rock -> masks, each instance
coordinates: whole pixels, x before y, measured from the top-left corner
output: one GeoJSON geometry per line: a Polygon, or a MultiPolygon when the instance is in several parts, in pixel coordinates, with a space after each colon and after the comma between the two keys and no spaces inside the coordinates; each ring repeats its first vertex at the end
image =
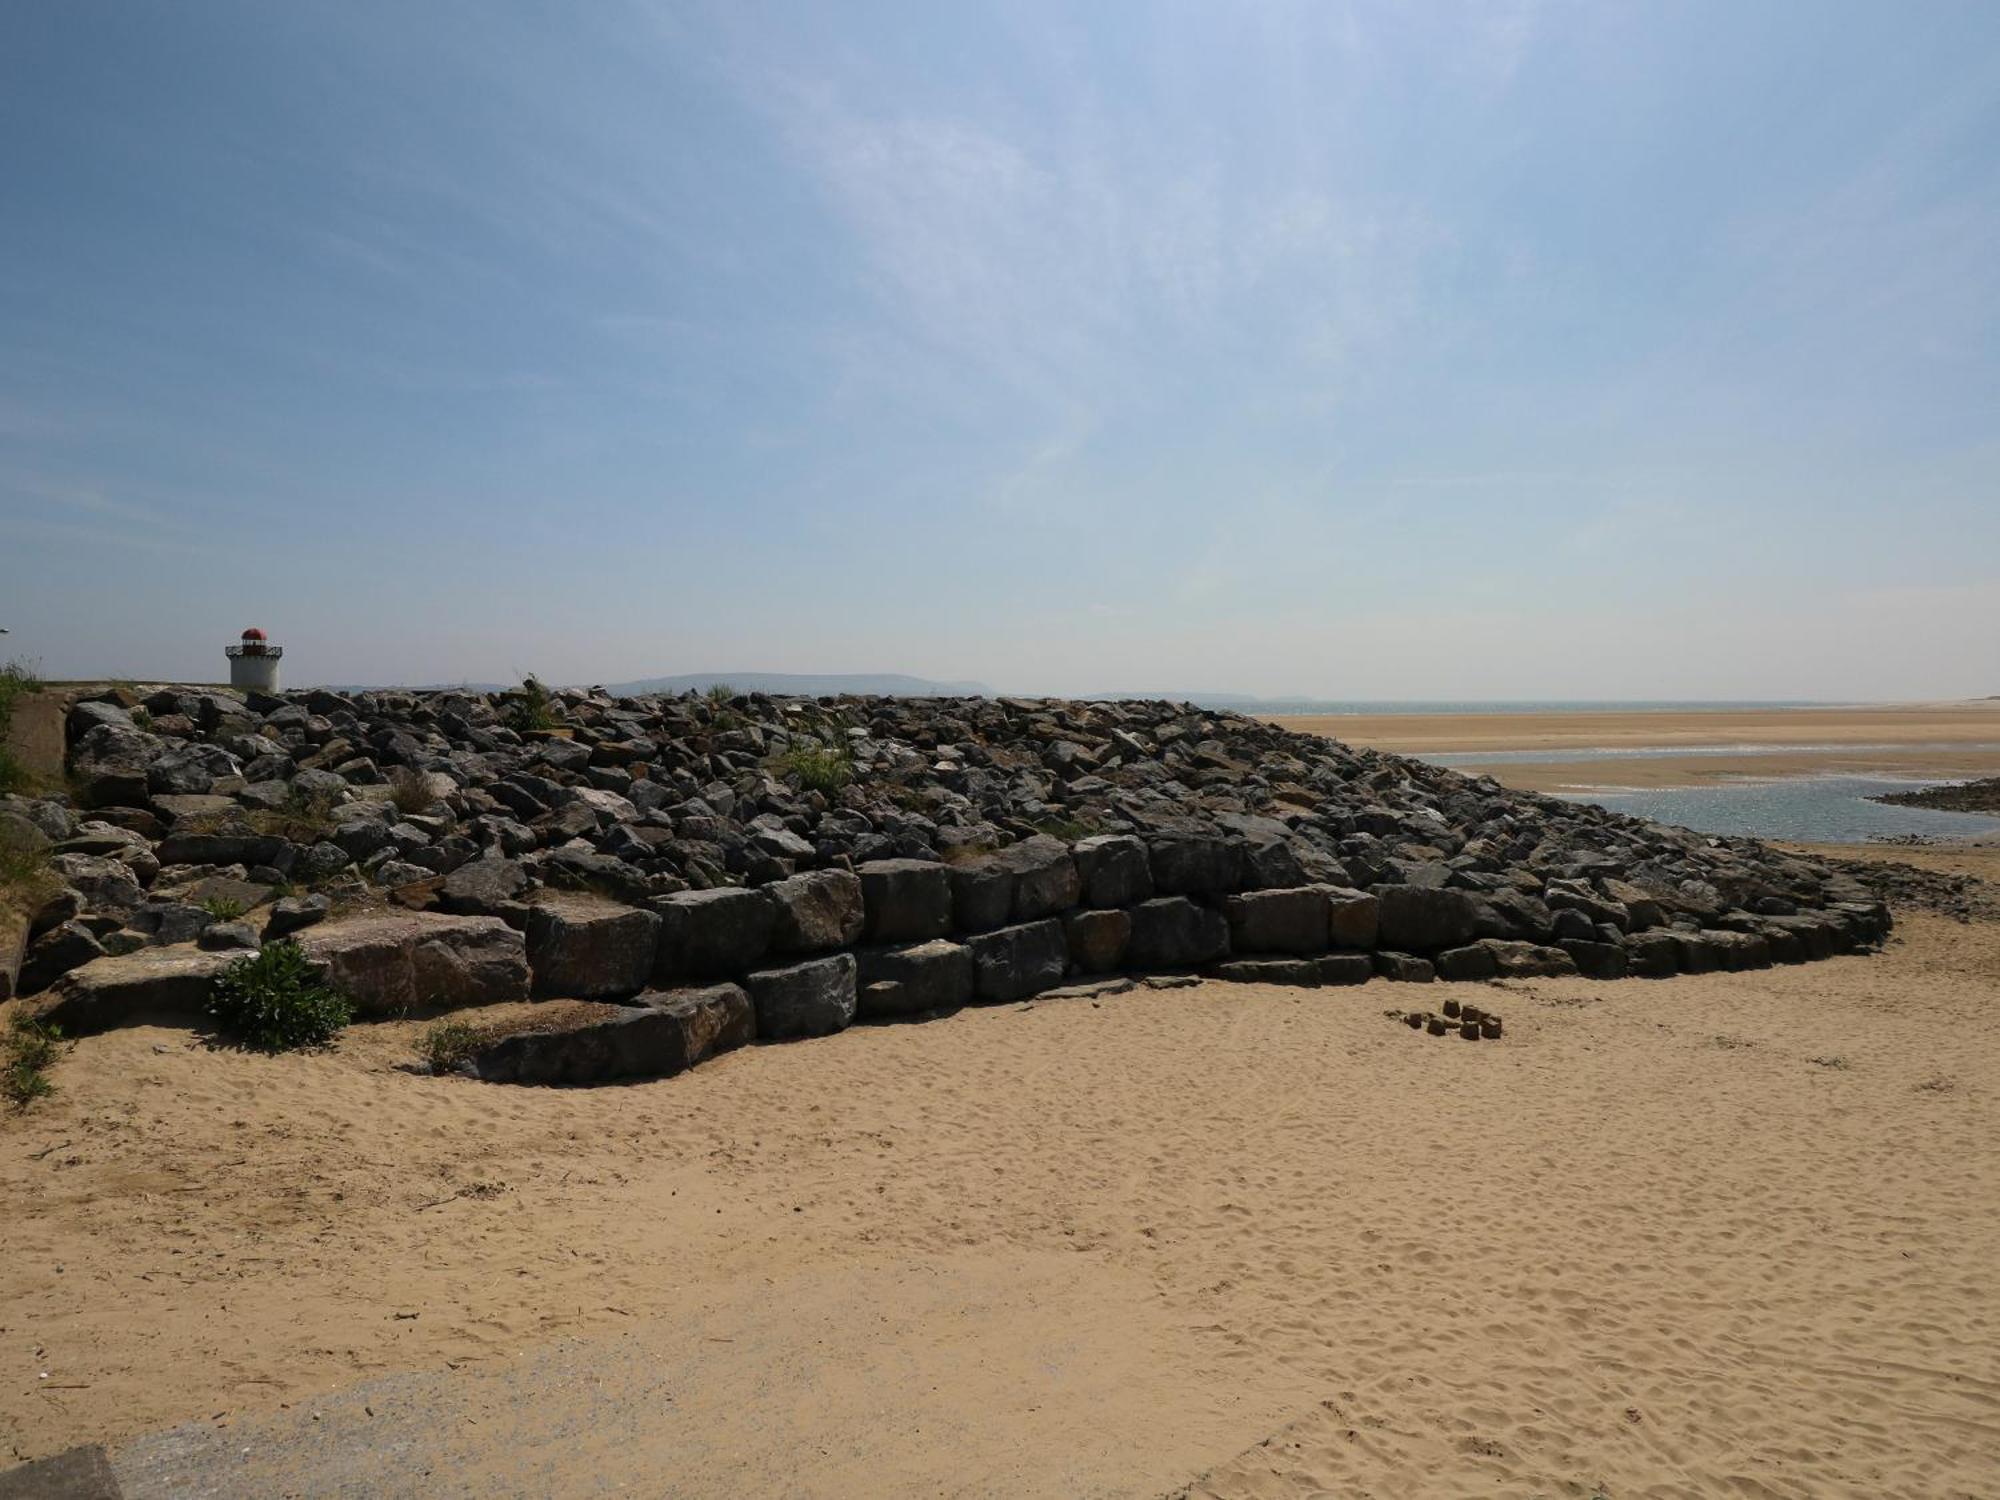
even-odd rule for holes
{"type": "Polygon", "coordinates": [[[762,963],[770,950],[778,909],[764,890],[721,887],[707,890],[681,892],[657,898],[650,905],[662,919],[655,972],[656,980],[665,984],[681,978],[710,978],[742,974],[762,963]]]}
{"type": "Polygon", "coordinates": [[[1374,888],[1378,906],[1378,942],[1395,951],[1429,953],[1466,944],[1477,934],[1476,909],[1471,899],[1460,890],[1411,886],[1385,885],[1374,888]]]}
{"type": "Polygon", "coordinates": [[[327,895],[317,893],[301,897],[285,897],[274,903],[265,923],[264,940],[268,942],[288,936],[325,920],[331,909],[331,900],[327,895]]]}
{"type": "Polygon", "coordinates": [[[385,910],[332,919],[306,930],[296,941],[323,968],[327,982],[350,998],[361,1015],[391,1015],[409,1011],[461,1008],[528,999],[530,975],[523,936],[496,918],[385,910]]]}
{"type": "Polygon", "coordinates": [[[50,867],[67,886],[78,893],[86,911],[128,914],[137,909],[145,899],[145,893],[131,868],[119,860],[78,854],[64,854],[51,857],[50,867]]]}
{"type": "Polygon", "coordinates": [[[1151,898],[1154,892],[1146,845],[1139,838],[1126,835],[1097,835],[1077,842],[1071,852],[1080,880],[1082,901],[1093,908],[1116,908],[1130,906],[1151,898]]]}
{"type": "Polygon", "coordinates": [[[1209,977],[1225,982],[1266,984],[1301,987],[1318,987],[1322,982],[1317,962],[1306,958],[1232,959],[1215,965],[1205,971],[1209,977]]]}
{"type": "Polygon", "coordinates": [[[1395,982],[1429,983],[1434,981],[1436,975],[1433,963],[1407,954],[1390,951],[1377,951],[1372,958],[1374,973],[1395,982]]]}
{"type": "Polygon", "coordinates": [[[1621,903],[1599,894],[1582,881],[1550,881],[1543,895],[1543,900],[1554,911],[1572,910],[1580,912],[1596,925],[1609,924],[1621,932],[1629,931],[1633,923],[1630,910],[1621,903]]]}
{"type": "Polygon", "coordinates": [[[1329,887],[1326,892],[1330,909],[1330,942],[1337,948],[1369,950],[1376,946],[1379,929],[1379,903],[1377,897],[1366,892],[1340,887],[1329,887]]]}
{"type": "Polygon", "coordinates": [[[1329,896],[1323,887],[1308,886],[1289,889],[1256,890],[1226,897],[1222,906],[1229,927],[1232,952],[1243,954],[1272,953],[1315,955],[1327,950],[1330,934],[1329,896]]]}
{"type": "Polygon", "coordinates": [[[646,988],[654,972],[661,919],[656,913],[585,896],[547,893],[528,909],[526,948],[535,996],[595,999],[630,996],[646,988]]]}
{"type": "Polygon", "coordinates": [[[860,989],[858,1013],[862,1018],[877,1019],[961,1006],[972,1001],[974,990],[974,960],[971,948],[939,938],[918,944],[860,950],[857,955],[860,989]]]}
{"type": "Polygon", "coordinates": [[[751,999],[739,986],[725,984],[702,989],[647,993],[632,1004],[576,1006],[576,1023],[562,1028],[530,1030],[503,1037],[477,1050],[467,1064],[474,1076],[489,1081],[525,1084],[580,1085],[675,1075],[722,1051],[748,1044],[754,1035],[755,1021],[751,999]]]}
{"type": "MultiPolygon", "coordinates": [[[[1524,941],[1485,938],[1476,945],[1492,955],[1497,976],[1510,978],[1571,976],[1578,972],[1574,961],[1564,949],[1524,941]]],[[[1440,954],[1439,971],[1443,974],[1444,968],[1440,954]]]]}
{"type": "Polygon", "coordinates": [[[857,965],[853,954],[841,953],[788,966],[754,971],[743,981],[755,1008],[757,1036],[768,1041],[829,1035],[850,1026],[858,1012],[857,965]]]}
{"type": "Polygon", "coordinates": [[[62,922],[35,938],[27,946],[19,967],[16,983],[18,994],[33,995],[51,987],[65,974],[103,956],[105,951],[97,935],[80,918],[62,922]]]}
{"type": "Polygon", "coordinates": [[[261,946],[261,939],[256,929],[246,922],[238,921],[214,922],[201,931],[197,939],[198,947],[205,951],[242,953],[257,951],[261,946]]]}
{"type": "Polygon", "coordinates": [[[1680,972],[1680,946],[1676,935],[1666,932],[1650,932],[1635,933],[1626,940],[1629,972],[1636,975],[1660,978],[1673,976],[1680,972]]]}
{"type": "Polygon", "coordinates": [[[1022,999],[1058,984],[1066,971],[1068,956],[1061,922],[1051,918],[976,935],[967,941],[973,957],[975,998],[983,1003],[1000,1003],[1022,999]]]}
{"type": "Polygon", "coordinates": [[[190,946],[148,947],[127,955],[100,957],[64,975],[33,1008],[39,1019],[59,1026],[67,1036],[83,1035],[158,1019],[197,1020],[205,1016],[214,976],[243,955],[237,953],[205,952],[190,946]]]}
{"type": "Polygon", "coordinates": [[[1118,969],[1124,958],[1131,934],[1132,922],[1129,912],[1112,909],[1079,909],[1067,913],[1063,919],[1065,941],[1072,962],[1077,969],[1086,974],[1106,973],[1118,969]]]}
{"type": "Polygon", "coordinates": [[[77,740],[68,758],[72,786],[80,806],[86,807],[129,806],[143,804],[149,795],[148,771],[153,761],[165,750],[165,744],[152,736],[114,723],[97,723],[77,740]]]}
{"type": "Polygon", "coordinates": [[[439,909],[448,913],[464,915],[500,915],[524,898],[533,884],[532,877],[524,865],[515,860],[491,856],[462,863],[445,876],[438,898],[439,909]]]}
{"type": "Polygon", "coordinates": [[[953,902],[949,867],[939,862],[897,858],[863,862],[855,871],[861,883],[867,941],[875,943],[915,942],[945,936],[952,930],[953,902]]]}
{"type": "Polygon", "coordinates": [[[1138,970],[1191,967],[1219,960],[1229,951],[1228,925],[1220,913],[1197,905],[1183,896],[1165,896],[1141,903],[1130,910],[1131,932],[1124,959],[1127,966],[1138,970]]]}
{"type": "Polygon", "coordinates": [[[1700,932],[1701,939],[1719,953],[1722,967],[1733,972],[1768,967],[1771,963],[1768,941],[1759,935],[1710,929],[1700,932]]]}
{"type": "Polygon", "coordinates": [[[1621,944],[1596,941],[1566,940],[1559,944],[1574,962],[1579,973],[1591,978],[1610,979],[1623,977],[1627,971],[1626,951],[1621,944]]]}
{"type": "MultiPolygon", "coordinates": [[[[821,870],[776,881],[759,889],[773,903],[772,949],[780,953],[814,952],[849,945],[861,939],[865,923],[862,886],[858,876],[845,870],[821,870]]],[[[760,1036],[772,1034],[762,1025],[760,1008],[760,1036]]]]}
{"type": "Polygon", "coordinates": [[[970,933],[990,930],[1006,924],[1012,908],[1014,884],[1013,874],[983,858],[949,867],[954,909],[954,926],[958,931],[970,933]]]}
{"type": "Polygon", "coordinates": [[[1242,838],[1200,835],[1162,837],[1148,842],[1148,854],[1155,890],[1172,894],[1210,894],[1236,891],[1244,885],[1248,873],[1247,848],[1242,838]]]}
{"type": "Polygon", "coordinates": [[[1321,985],[1327,986],[1347,986],[1364,984],[1374,975],[1375,969],[1371,955],[1363,953],[1328,954],[1315,961],[1321,985]]]}
{"type": "Polygon", "coordinates": [[[1482,944],[1471,945],[1445,950],[1435,955],[1434,966],[1438,977],[1449,981],[1484,980],[1494,978],[1499,972],[1497,960],[1493,952],[1482,944]]]}
{"type": "Polygon", "coordinates": [[[224,866],[229,865],[260,865],[282,870],[290,866],[297,855],[285,839],[243,831],[194,834],[172,833],[157,846],[156,853],[162,865],[224,866]]]}
{"type": "Polygon", "coordinates": [[[1026,923],[1062,912],[1078,902],[1081,886],[1075,863],[1066,844],[1046,836],[1035,836],[1010,846],[988,857],[989,867],[1005,872],[1013,879],[1008,912],[1013,923],[1026,923]]]}

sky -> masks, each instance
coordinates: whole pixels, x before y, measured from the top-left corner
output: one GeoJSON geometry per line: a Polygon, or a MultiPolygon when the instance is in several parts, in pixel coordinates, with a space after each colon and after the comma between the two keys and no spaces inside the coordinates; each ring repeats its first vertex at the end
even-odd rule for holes
{"type": "Polygon", "coordinates": [[[285,647],[287,682],[610,681],[694,671],[904,672],[1021,692],[1216,691],[1358,699],[1932,698],[2000,693],[2000,8],[1988,0],[1387,3],[787,4],[21,0],[0,8],[0,627],[0,648],[57,676],[217,679],[224,645],[254,623],[285,647]]]}

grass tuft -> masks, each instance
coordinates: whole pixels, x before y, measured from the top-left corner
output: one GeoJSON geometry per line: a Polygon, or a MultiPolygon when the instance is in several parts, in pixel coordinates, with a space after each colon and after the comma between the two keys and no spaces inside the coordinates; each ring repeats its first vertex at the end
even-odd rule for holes
{"type": "Polygon", "coordinates": [[[852,781],[854,773],[853,759],[845,750],[820,746],[797,746],[775,758],[774,764],[780,774],[795,778],[802,789],[819,792],[828,796],[835,795],[852,781]]]}
{"type": "Polygon", "coordinates": [[[396,767],[388,774],[392,800],[399,812],[406,814],[419,814],[429,811],[438,801],[427,774],[412,767],[396,767]]]}
{"type": "Polygon", "coordinates": [[[428,1064],[434,1073],[442,1074],[452,1072],[462,1063],[469,1059],[485,1039],[480,1029],[464,1021],[448,1019],[439,1021],[427,1029],[419,1041],[418,1050],[420,1058],[428,1064]]]}
{"type": "Polygon", "coordinates": [[[54,1094],[56,1086],[47,1074],[66,1048],[59,1028],[24,1016],[16,1016],[0,1044],[0,1092],[18,1111],[54,1094]]]}
{"type": "Polygon", "coordinates": [[[518,732],[550,730],[559,726],[553,696],[533,675],[524,677],[520,688],[509,695],[503,717],[507,726],[518,732]]]}

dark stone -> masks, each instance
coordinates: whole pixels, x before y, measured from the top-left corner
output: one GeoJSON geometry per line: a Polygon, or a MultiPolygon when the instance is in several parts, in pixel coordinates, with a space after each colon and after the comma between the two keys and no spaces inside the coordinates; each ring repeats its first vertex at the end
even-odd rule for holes
{"type": "Polygon", "coordinates": [[[843,953],[778,968],[753,971],[743,981],[755,1007],[757,1036],[768,1041],[828,1035],[846,1028],[855,1020],[858,1004],[856,960],[852,954],[843,953]]]}
{"type": "Polygon", "coordinates": [[[100,1444],[73,1448],[56,1455],[0,1471],[0,1500],[122,1500],[122,1492],[106,1452],[100,1444]]]}
{"type": "Polygon", "coordinates": [[[1156,891],[1177,894],[1214,894],[1239,890],[1244,886],[1248,873],[1245,840],[1235,837],[1200,835],[1173,835],[1148,842],[1148,856],[1156,891]]]}
{"type": "Polygon", "coordinates": [[[975,998],[984,1003],[997,1003],[1021,999],[1060,983],[1066,969],[1068,956],[1061,923],[1052,918],[977,935],[968,941],[975,968],[975,998]]]}
{"type": "Polygon", "coordinates": [[[947,935],[952,929],[953,903],[949,868],[939,862],[897,858],[864,862],[855,869],[861,882],[867,940],[876,943],[916,942],[947,935]]]}
{"type": "Polygon", "coordinates": [[[1133,969],[1186,968],[1220,960],[1229,950],[1228,924],[1219,912],[1200,906],[1182,896],[1167,896],[1141,903],[1131,909],[1131,932],[1124,963],[1133,969]]]}
{"type": "Polygon", "coordinates": [[[1378,903],[1378,942],[1396,951],[1427,953],[1467,944],[1477,934],[1477,909],[1467,893],[1454,889],[1391,885],[1382,885],[1374,890],[1378,903]]]}
{"type": "Polygon", "coordinates": [[[990,867],[1007,872],[1013,880],[1008,914],[1014,923],[1026,923],[1059,913],[1077,904],[1081,882],[1068,846],[1048,836],[1035,836],[1003,849],[988,857],[990,867]]]}
{"type": "MultiPolygon", "coordinates": [[[[1517,940],[1486,938],[1475,945],[1492,954],[1499,977],[1562,977],[1577,974],[1575,961],[1563,949],[1517,940]]],[[[1442,954],[1439,967],[1443,973],[1442,954]]]]}
{"type": "Polygon", "coordinates": [[[274,903],[265,924],[264,939],[269,942],[302,930],[326,919],[331,909],[331,899],[324,894],[313,894],[302,897],[285,897],[274,903]]]}
{"type": "Polygon", "coordinates": [[[1224,982],[1265,984],[1301,987],[1318,987],[1322,981],[1317,962],[1308,958],[1260,958],[1231,960],[1216,964],[1204,971],[1207,976],[1224,982]]]}
{"type": "Polygon", "coordinates": [[[1487,947],[1476,943],[1466,946],[1444,950],[1435,956],[1434,964],[1438,978],[1451,981],[1484,980],[1496,977],[1500,969],[1495,954],[1487,947]]]}
{"type": "Polygon", "coordinates": [[[438,908],[449,913],[467,915],[498,915],[522,899],[532,886],[532,877],[525,866],[512,859],[485,857],[459,865],[445,877],[439,892],[438,908]]]}
{"type": "Polygon", "coordinates": [[[525,934],[535,996],[592,999],[630,996],[645,988],[654,973],[661,918],[651,911],[609,903],[584,896],[550,894],[530,907],[525,934]]]}
{"type": "Polygon", "coordinates": [[[769,952],[777,907],[762,890],[720,887],[708,890],[680,892],[653,900],[652,909],[662,917],[655,976],[663,984],[679,978],[711,978],[742,974],[762,962],[769,952]]]}
{"type": "Polygon", "coordinates": [[[80,920],[72,919],[58,924],[30,942],[21,963],[16,982],[17,994],[34,995],[48,988],[68,972],[104,956],[105,951],[97,935],[80,920]]]}
{"type": "MultiPolygon", "coordinates": [[[[759,888],[773,904],[772,949],[781,953],[814,952],[851,945],[860,939],[864,929],[862,883],[854,873],[844,870],[820,870],[776,881],[759,888]]],[[[769,1035],[760,1024],[760,1034],[769,1035]]]]}
{"type": "Polygon", "coordinates": [[[1647,977],[1670,977],[1680,972],[1680,941],[1676,934],[1650,931],[1633,935],[1626,940],[1629,973],[1647,977]]]}
{"type": "Polygon", "coordinates": [[[1381,977],[1397,982],[1432,983],[1436,976],[1434,965],[1430,961],[1407,954],[1389,951],[1377,951],[1372,958],[1374,972],[1381,977]]]}
{"type": "Polygon", "coordinates": [[[987,856],[950,867],[955,927],[962,932],[979,932],[993,929],[1006,924],[1012,908],[1014,880],[1012,872],[994,865],[987,856]]]}
{"type": "Polygon", "coordinates": [[[1600,979],[1623,978],[1628,968],[1626,951],[1622,944],[1577,940],[1565,940],[1560,945],[1575,963],[1578,971],[1585,976],[1600,979]]]}
{"type": "Polygon", "coordinates": [[[387,1015],[432,1009],[449,1009],[528,999],[530,975],[523,936],[496,918],[384,909],[328,920],[306,930],[297,940],[310,958],[323,967],[328,983],[348,995],[362,1015],[387,1015]]]}
{"type": "Polygon", "coordinates": [[[1099,835],[1082,840],[1071,847],[1082,888],[1082,901],[1093,908],[1127,907],[1152,898],[1153,884],[1146,846],[1142,840],[1128,835],[1099,835]]]}
{"type": "Polygon", "coordinates": [[[941,939],[911,945],[861,950],[856,953],[860,990],[858,1014],[864,1018],[909,1014],[960,1006],[970,1002],[974,992],[974,959],[970,947],[941,939]]]}
{"type": "Polygon", "coordinates": [[[155,850],[161,865],[215,866],[236,864],[267,866],[278,869],[287,868],[292,861],[291,846],[283,838],[246,832],[193,834],[170,833],[155,850]]]}
{"type": "Polygon", "coordinates": [[[88,1034],[156,1018],[191,1019],[205,1015],[213,977],[242,954],[203,952],[191,946],[149,947],[126,955],[101,957],[62,976],[34,1008],[38,1017],[60,1026],[67,1035],[88,1034]]]}
{"type": "Polygon", "coordinates": [[[1322,986],[1352,986],[1366,983],[1375,973],[1372,957],[1365,953],[1329,954],[1316,960],[1316,966],[1322,986]]]}
{"type": "Polygon", "coordinates": [[[261,939],[256,929],[245,921],[214,922],[202,930],[197,939],[197,946],[204,951],[254,952],[261,947],[261,939]]]}
{"type": "Polygon", "coordinates": [[[486,1081],[549,1085],[591,1085],[617,1080],[666,1077],[685,1071],[714,1053],[746,1044],[753,1037],[755,1024],[750,998],[736,985],[720,985],[704,990],[650,993],[636,1004],[587,1009],[577,1024],[559,1030],[518,1032],[481,1048],[469,1062],[469,1070],[486,1081]]]}
{"type": "Polygon", "coordinates": [[[1106,973],[1121,967],[1130,937],[1132,924],[1129,912],[1113,909],[1083,909],[1069,912],[1064,918],[1065,939],[1072,962],[1083,973],[1106,973]]]}
{"type": "Polygon", "coordinates": [[[1379,930],[1379,903],[1377,897],[1367,892],[1340,887],[1331,887],[1326,892],[1330,910],[1330,941],[1337,948],[1367,950],[1376,947],[1379,930]]]}
{"type": "Polygon", "coordinates": [[[1222,906],[1229,926],[1232,951],[1239,953],[1276,953],[1315,955],[1327,950],[1330,934],[1330,904],[1324,887],[1307,886],[1289,889],[1256,890],[1226,897],[1222,906]]]}

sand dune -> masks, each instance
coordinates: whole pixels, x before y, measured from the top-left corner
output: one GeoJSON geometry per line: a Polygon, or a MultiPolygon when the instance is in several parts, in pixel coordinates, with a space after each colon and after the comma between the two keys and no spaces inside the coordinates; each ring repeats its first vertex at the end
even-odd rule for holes
{"type": "MultiPolygon", "coordinates": [[[[519,1090],[397,1073],[415,1025],[358,1027],[335,1056],[272,1059],[203,1051],[172,1030],[89,1038],[62,1063],[56,1101],[0,1123],[0,1190],[10,1208],[0,1266],[0,1435],[16,1458],[188,1423],[168,1447],[230,1494],[365,1492],[589,1494],[671,1478],[675,1495],[1163,1495],[1981,1495],[1999,1470],[2000,1037],[1987,1021],[2000,972],[2000,927],[1911,918],[1889,954],[1760,973],[1603,985],[1564,980],[1461,989],[1507,1015],[1502,1044],[1421,1037],[1382,1016],[1409,988],[1308,992],[1225,986],[993,1009],[738,1054],[682,1079],[602,1091],[519,1090]]],[[[157,1440],[132,1454],[172,1493],[157,1440]]]]}

